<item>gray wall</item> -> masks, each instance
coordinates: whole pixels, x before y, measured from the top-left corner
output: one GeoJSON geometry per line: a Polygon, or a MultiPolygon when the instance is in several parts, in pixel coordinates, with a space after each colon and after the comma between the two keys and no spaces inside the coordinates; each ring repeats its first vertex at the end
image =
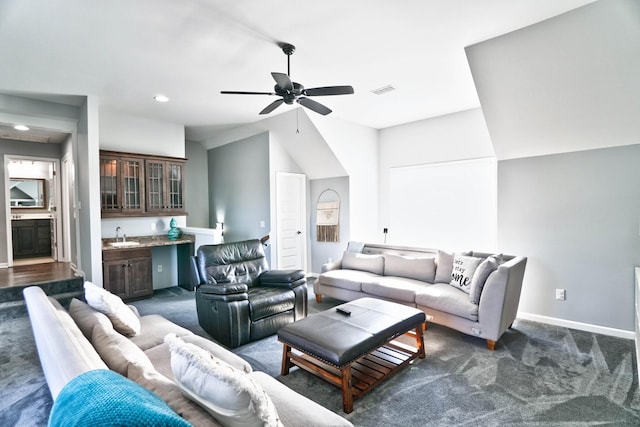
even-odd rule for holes
{"type": "Polygon", "coordinates": [[[263,133],[232,143],[208,150],[209,192],[209,223],[215,226],[216,222],[224,222],[224,242],[230,242],[263,237],[265,230],[259,227],[260,221],[265,220],[266,224],[270,224],[270,186],[269,163],[269,133],[263,133]]]}
{"type": "Polygon", "coordinates": [[[340,260],[350,238],[350,223],[349,216],[350,212],[349,197],[349,177],[335,177],[337,178],[319,179],[310,181],[309,207],[309,219],[311,262],[311,267],[310,271],[314,273],[320,273],[322,265],[330,258],[334,261],[340,260]],[[322,192],[328,189],[331,189],[337,192],[340,198],[340,220],[339,242],[318,242],[316,231],[316,209],[318,199],[322,192]]]}
{"type": "Polygon", "coordinates": [[[529,258],[520,306],[521,312],[626,330],[634,330],[634,266],[640,264],[640,145],[620,147],[502,161],[498,165],[498,247],[505,253],[524,255],[529,258]],[[555,300],[555,288],[566,288],[566,301],[555,300]]]}
{"type": "Polygon", "coordinates": [[[185,141],[185,155],[187,159],[185,179],[186,177],[185,191],[186,211],[188,212],[187,221],[187,225],[191,227],[202,227],[206,228],[210,227],[209,220],[209,202],[208,193],[204,185],[208,180],[208,162],[207,151],[199,142],[193,141],[185,141]]]}

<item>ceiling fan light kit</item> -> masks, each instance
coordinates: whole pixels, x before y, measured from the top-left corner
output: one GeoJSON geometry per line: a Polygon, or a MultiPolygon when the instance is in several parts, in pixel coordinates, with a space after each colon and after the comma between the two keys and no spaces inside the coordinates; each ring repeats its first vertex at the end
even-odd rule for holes
{"type": "Polygon", "coordinates": [[[354,94],[353,86],[337,86],[319,87],[307,89],[301,84],[291,80],[290,75],[290,56],[295,52],[295,46],[287,43],[279,43],[279,45],[287,57],[287,74],[276,72],[272,72],[271,74],[276,83],[274,87],[274,92],[229,91],[221,91],[221,94],[263,95],[277,96],[281,98],[274,101],[262,110],[259,114],[268,114],[284,103],[290,106],[295,102],[313,111],[322,115],[326,115],[332,112],[332,110],[320,103],[309,98],[315,96],[325,96],[354,94]]]}

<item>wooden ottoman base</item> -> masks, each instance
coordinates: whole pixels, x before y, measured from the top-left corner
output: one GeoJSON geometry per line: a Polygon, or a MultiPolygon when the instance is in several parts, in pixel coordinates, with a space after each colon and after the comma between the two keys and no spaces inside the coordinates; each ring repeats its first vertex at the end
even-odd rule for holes
{"type": "MultiPolygon", "coordinates": [[[[313,353],[310,349],[322,345],[322,342],[311,342],[292,343],[293,339],[283,338],[279,331],[279,339],[283,344],[281,375],[286,376],[289,372],[291,367],[297,366],[342,389],[343,409],[345,413],[353,412],[353,401],[363,396],[379,384],[413,362],[417,358],[425,359],[425,354],[423,337],[424,325],[424,320],[416,322],[408,329],[396,331],[391,338],[381,346],[377,345],[369,349],[356,359],[340,363],[332,363],[313,353]],[[395,339],[402,335],[408,335],[414,338],[416,342],[415,347],[400,342],[395,339]]],[[[312,321],[309,317],[287,327],[299,322],[312,321]]],[[[339,306],[352,309],[347,303],[339,306]]],[[[336,322],[341,322],[340,318],[336,318],[336,322]]],[[[383,302],[387,304],[398,304],[383,302]]]]}

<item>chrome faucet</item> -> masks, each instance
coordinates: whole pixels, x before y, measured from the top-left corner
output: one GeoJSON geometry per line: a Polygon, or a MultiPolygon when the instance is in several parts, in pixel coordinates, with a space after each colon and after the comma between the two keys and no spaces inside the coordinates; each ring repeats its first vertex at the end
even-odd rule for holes
{"type": "MultiPolygon", "coordinates": [[[[121,227],[118,226],[116,229],[115,241],[118,242],[121,236],[122,231],[121,227]]],[[[123,243],[125,241],[126,237],[122,237],[123,241],[122,239],[123,243]]]]}

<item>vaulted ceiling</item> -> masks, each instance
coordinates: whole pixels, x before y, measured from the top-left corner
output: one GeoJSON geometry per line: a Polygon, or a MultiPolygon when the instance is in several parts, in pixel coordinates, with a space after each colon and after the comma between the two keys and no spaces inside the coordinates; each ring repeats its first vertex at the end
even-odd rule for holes
{"type": "MultiPolygon", "coordinates": [[[[335,117],[378,129],[480,106],[464,47],[526,26],[592,2],[592,0],[405,0],[393,2],[364,0],[336,1],[249,0],[237,1],[207,0],[112,0],[108,1],[64,0],[41,2],[6,0],[0,2],[0,92],[46,99],[53,95],[97,95],[101,108],[185,125],[193,134],[255,122],[265,117],[257,113],[275,99],[267,96],[221,95],[220,90],[272,91],[274,83],[270,72],[286,72],[286,58],[276,42],[290,42],[298,48],[291,58],[291,76],[307,87],[350,84],[355,88],[355,95],[314,98],[332,108],[335,117]],[[370,91],[391,84],[396,90],[377,96],[370,91]],[[163,105],[152,99],[161,92],[171,99],[163,105]]],[[[282,106],[272,114],[287,112],[294,107],[282,106]]]]}

